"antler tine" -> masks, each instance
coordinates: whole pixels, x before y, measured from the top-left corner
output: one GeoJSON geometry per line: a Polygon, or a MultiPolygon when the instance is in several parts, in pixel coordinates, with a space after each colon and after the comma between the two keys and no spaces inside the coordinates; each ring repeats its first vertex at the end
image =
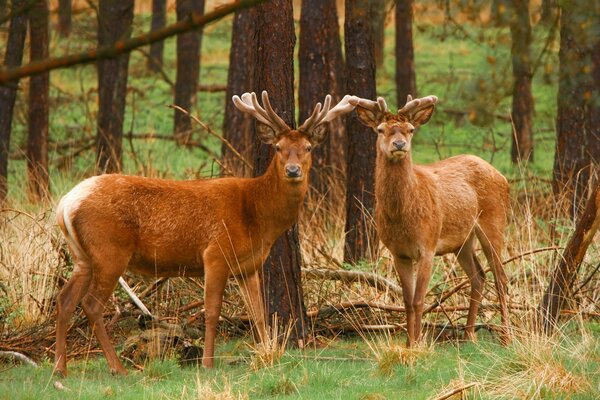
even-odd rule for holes
{"type": "Polygon", "coordinates": [[[377,100],[378,105],[381,112],[388,112],[388,107],[383,97],[378,97],[377,100]]]}
{"type": "Polygon", "coordinates": [[[298,129],[308,134],[317,127],[324,123],[329,122],[339,116],[350,112],[355,108],[356,104],[351,103],[351,99],[355,103],[359,101],[358,97],[348,95],[344,96],[340,102],[335,107],[331,108],[332,95],[327,95],[322,108],[319,102],[315,107],[315,109],[311,115],[298,129]]]}
{"type": "Polygon", "coordinates": [[[259,111],[255,106],[253,100],[253,94],[255,98],[255,94],[246,92],[241,97],[236,95],[232,97],[234,104],[240,111],[244,112],[253,116],[262,123],[271,126],[271,124],[259,111]]]}
{"type": "Polygon", "coordinates": [[[438,99],[436,95],[430,95],[422,98],[412,99],[412,95],[407,95],[407,102],[404,106],[398,110],[398,114],[403,114],[409,116],[413,114],[417,111],[426,107],[432,104],[436,104],[438,99]]]}
{"type": "Polygon", "coordinates": [[[285,131],[290,129],[286,122],[280,117],[276,114],[271,105],[269,100],[267,91],[263,89],[262,95],[262,99],[270,120],[279,127],[279,131],[285,131]]]}

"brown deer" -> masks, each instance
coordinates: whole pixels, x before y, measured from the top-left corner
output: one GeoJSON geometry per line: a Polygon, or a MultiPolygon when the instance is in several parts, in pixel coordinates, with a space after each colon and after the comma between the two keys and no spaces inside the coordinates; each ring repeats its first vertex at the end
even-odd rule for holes
{"type": "Polygon", "coordinates": [[[431,96],[414,100],[409,96],[406,105],[395,114],[389,112],[384,99],[380,97],[375,101],[365,99],[353,100],[360,121],[378,133],[375,188],[376,204],[376,222],[380,239],[393,255],[395,269],[401,281],[407,317],[408,346],[419,340],[425,296],[432,272],[433,256],[455,253],[459,263],[467,274],[471,283],[470,305],[465,330],[465,337],[475,339],[474,329],[478,308],[482,298],[485,274],[475,254],[474,245],[477,238],[492,269],[501,306],[502,340],[508,341],[508,317],[505,292],[507,281],[500,257],[503,246],[503,233],[506,223],[509,201],[509,186],[504,176],[487,162],[473,155],[460,155],[427,165],[417,165],[412,162],[411,143],[415,129],[429,121],[438,98],[431,96]]]}
{"type": "Polygon", "coordinates": [[[226,282],[230,276],[236,276],[260,340],[265,331],[264,313],[259,282],[261,267],[275,240],[296,221],[307,191],[312,147],[320,143],[326,134],[325,123],[355,108],[349,102],[352,96],[346,96],[332,109],[330,95],[326,97],[323,107],[318,102],[312,115],[296,130],[290,128],[272,109],[267,93],[262,92],[263,109],[253,92],[232,98],[238,109],[253,116],[260,122],[257,129],[260,140],[275,147],[276,152],[267,170],[262,176],[254,178],[228,178],[180,181],[113,174],[97,176],[84,180],[61,199],[56,212],[57,221],[66,239],[74,264],[72,276],[59,294],[57,304],[55,367],[58,373],[66,375],[66,337],[69,320],[77,305],[81,305],[98,340],[112,372],[127,374],[110,342],[103,320],[103,310],[120,277],[126,270],[146,276],[205,276],[205,344],[202,365],[211,368],[214,363],[214,341],[226,282]]]}

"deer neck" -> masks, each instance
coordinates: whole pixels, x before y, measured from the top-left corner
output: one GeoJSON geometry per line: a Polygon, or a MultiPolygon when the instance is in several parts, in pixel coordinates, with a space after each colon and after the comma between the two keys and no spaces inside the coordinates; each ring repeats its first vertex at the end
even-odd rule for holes
{"type": "Polygon", "coordinates": [[[376,196],[378,202],[377,209],[383,212],[391,212],[396,215],[387,215],[388,218],[393,218],[398,215],[404,210],[408,210],[415,202],[418,182],[413,166],[411,153],[408,153],[404,159],[390,160],[386,155],[379,151],[377,155],[376,164],[376,182],[375,186],[376,196]]]}
{"type": "Polygon", "coordinates": [[[254,192],[255,209],[263,230],[264,234],[268,235],[272,234],[277,238],[286,230],[290,228],[297,220],[299,212],[304,200],[308,187],[308,175],[303,182],[289,182],[284,177],[283,171],[280,171],[279,163],[273,159],[265,173],[256,179],[256,186],[254,192]]]}

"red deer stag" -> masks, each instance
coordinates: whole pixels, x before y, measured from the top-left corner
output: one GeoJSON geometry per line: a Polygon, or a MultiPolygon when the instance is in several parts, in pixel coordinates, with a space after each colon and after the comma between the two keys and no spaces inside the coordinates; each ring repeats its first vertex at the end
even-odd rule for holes
{"type": "Polygon", "coordinates": [[[103,310],[120,277],[126,270],[148,276],[205,276],[205,347],[201,365],[212,368],[214,361],[214,343],[224,289],[229,276],[236,276],[250,314],[254,316],[259,339],[265,331],[264,313],[259,278],[261,267],[275,240],[296,221],[308,187],[308,178],[311,165],[311,148],[322,141],[326,132],[323,124],[355,109],[349,102],[351,96],[344,97],[340,103],[331,109],[331,95],[326,97],[323,107],[318,102],[312,115],[296,130],[291,129],[272,109],[267,93],[263,91],[261,107],[254,92],[232,97],[238,109],[255,117],[260,123],[257,130],[260,140],[275,147],[276,152],[267,170],[262,176],[254,178],[226,178],[188,181],[179,181],[113,174],[97,176],[84,180],[61,199],[56,212],[57,221],[64,235],[74,262],[73,274],[58,296],[55,359],[56,372],[66,376],[66,338],[68,322],[76,307],[80,303],[98,340],[112,372],[127,374],[110,342],[103,320],[103,310]]]}
{"type": "Polygon", "coordinates": [[[389,112],[384,99],[380,97],[375,101],[360,99],[351,101],[357,108],[358,119],[378,133],[375,192],[376,200],[376,223],[380,239],[393,255],[395,269],[401,281],[407,317],[408,347],[420,339],[424,299],[432,272],[433,256],[455,252],[459,263],[467,274],[471,285],[470,304],[465,331],[466,338],[475,339],[474,329],[478,308],[482,298],[485,274],[474,252],[475,237],[479,240],[493,272],[500,302],[503,327],[502,340],[508,341],[508,317],[505,294],[507,281],[500,257],[503,246],[503,233],[506,223],[509,201],[509,186],[504,176],[487,162],[473,155],[460,155],[427,165],[417,165],[412,162],[411,142],[415,129],[428,122],[434,110],[438,97],[432,96],[413,100],[409,95],[406,105],[395,114],[389,112]]]}

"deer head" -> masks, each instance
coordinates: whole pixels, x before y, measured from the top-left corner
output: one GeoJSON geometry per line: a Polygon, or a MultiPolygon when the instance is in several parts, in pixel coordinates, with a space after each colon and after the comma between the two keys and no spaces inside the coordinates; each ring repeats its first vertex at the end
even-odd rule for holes
{"type": "Polygon", "coordinates": [[[378,145],[379,150],[383,152],[390,161],[404,159],[411,152],[411,142],[415,129],[428,122],[435,108],[437,97],[432,95],[423,98],[413,99],[409,94],[406,104],[398,110],[397,115],[389,112],[386,102],[382,97],[378,97],[377,101],[359,98],[358,101],[352,99],[349,101],[357,107],[357,114],[360,121],[365,125],[370,127],[379,134],[378,145]]]}
{"type": "Polygon", "coordinates": [[[359,98],[346,95],[335,107],[331,108],[331,96],[327,95],[323,105],[318,102],[310,117],[297,129],[292,129],[275,113],[270,104],[267,92],[263,90],[262,95],[263,106],[260,105],[255,93],[245,93],[240,97],[236,95],[232,98],[235,105],[239,110],[255,117],[258,121],[257,132],[259,139],[264,143],[273,145],[276,151],[274,158],[279,171],[283,174],[285,179],[290,182],[301,182],[305,180],[311,165],[311,149],[323,141],[327,134],[326,123],[341,115],[351,112],[355,107],[350,101],[358,102],[359,98]]]}

